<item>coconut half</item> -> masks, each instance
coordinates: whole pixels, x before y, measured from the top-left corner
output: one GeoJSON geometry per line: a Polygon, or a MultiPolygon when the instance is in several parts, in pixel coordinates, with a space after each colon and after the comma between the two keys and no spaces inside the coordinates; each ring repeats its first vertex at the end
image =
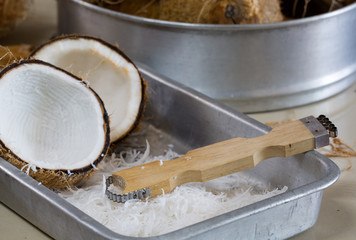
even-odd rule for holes
{"type": "Polygon", "coordinates": [[[37,60],[28,60],[10,65],[0,73],[0,150],[1,156],[17,167],[30,173],[30,175],[47,187],[60,188],[73,184],[84,178],[89,176],[92,170],[102,160],[108,149],[109,143],[109,129],[108,116],[101,100],[97,94],[79,78],[50,64],[37,60]]]}
{"type": "Polygon", "coordinates": [[[113,145],[126,137],[137,127],[143,111],[144,103],[144,93],[145,87],[144,82],[137,68],[131,60],[121,51],[117,47],[97,38],[85,36],[67,35],[52,40],[42,45],[32,53],[31,57],[45,61],[64,69],[87,81],[90,85],[99,95],[102,98],[110,118],[110,136],[111,142],[113,145]]]}

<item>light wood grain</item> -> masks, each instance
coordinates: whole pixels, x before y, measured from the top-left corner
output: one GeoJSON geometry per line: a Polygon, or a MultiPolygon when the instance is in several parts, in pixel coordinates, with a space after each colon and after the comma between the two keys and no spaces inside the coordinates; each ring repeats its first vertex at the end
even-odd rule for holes
{"type": "Polygon", "coordinates": [[[315,149],[315,140],[313,135],[301,121],[297,120],[279,126],[271,130],[268,134],[255,138],[235,138],[192,150],[187,153],[183,156],[177,159],[168,161],[155,161],[131,168],[116,172],[112,175],[119,178],[125,193],[145,188],[151,188],[151,197],[166,193],[171,192],[174,188],[184,183],[191,182],[202,182],[254,167],[263,160],[273,157],[286,157],[315,149]]]}

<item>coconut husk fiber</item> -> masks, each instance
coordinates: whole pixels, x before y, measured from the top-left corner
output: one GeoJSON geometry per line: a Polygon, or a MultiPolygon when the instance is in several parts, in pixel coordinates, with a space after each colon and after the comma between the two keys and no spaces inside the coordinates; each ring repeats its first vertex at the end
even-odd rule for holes
{"type": "Polygon", "coordinates": [[[283,16],[281,12],[279,0],[124,0],[108,3],[110,2],[104,0],[100,3],[104,7],[121,12],[142,17],[179,22],[190,23],[213,24],[240,24],[263,23],[269,23],[283,21],[283,16]]]}
{"type": "Polygon", "coordinates": [[[6,36],[16,25],[19,21],[23,20],[27,15],[27,11],[29,7],[31,2],[27,0],[0,0],[0,37],[6,36]]]}

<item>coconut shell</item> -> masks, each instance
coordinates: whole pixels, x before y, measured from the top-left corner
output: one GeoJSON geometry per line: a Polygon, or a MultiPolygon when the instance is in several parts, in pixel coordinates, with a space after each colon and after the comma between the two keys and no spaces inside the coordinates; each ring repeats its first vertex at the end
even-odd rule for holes
{"type": "Polygon", "coordinates": [[[131,127],[119,138],[114,140],[111,140],[109,149],[108,154],[114,152],[116,148],[130,136],[133,132],[138,131],[140,122],[142,120],[146,102],[148,97],[146,93],[147,85],[140,72],[135,64],[119,47],[99,38],[91,36],[72,34],[62,35],[52,39],[44,43],[36,49],[30,54],[29,59],[35,58],[36,53],[46,46],[58,41],[69,39],[74,39],[72,40],[81,39],[85,39],[97,41],[114,51],[121,56],[135,67],[139,75],[141,82],[141,93],[142,99],[139,107],[139,111],[135,120],[131,127]]]}
{"type": "MultiPolygon", "coordinates": [[[[94,95],[98,101],[100,105],[102,111],[104,124],[103,127],[105,135],[105,142],[100,154],[93,162],[93,163],[83,167],[83,168],[71,170],[70,171],[61,169],[50,169],[38,168],[37,166],[35,171],[23,160],[19,157],[7,147],[0,138],[0,156],[22,171],[27,172],[29,176],[30,176],[39,182],[43,185],[49,188],[65,188],[76,184],[80,181],[88,178],[92,175],[96,168],[105,156],[108,151],[110,143],[110,135],[109,118],[103,103],[101,99],[96,92],[84,83],[83,82],[83,86],[87,87],[94,95]]],[[[54,68],[60,71],[62,71],[71,76],[78,81],[82,81],[81,79],[74,75],[64,70],[45,62],[38,60],[23,60],[6,67],[0,74],[0,78],[5,74],[18,66],[22,64],[41,64],[49,66],[54,68]]]]}
{"type": "Polygon", "coordinates": [[[140,125],[144,117],[144,113],[146,108],[146,103],[148,100],[148,96],[146,92],[147,87],[147,83],[146,82],[142,77],[141,73],[139,72],[141,78],[142,88],[142,90],[141,88],[143,100],[142,100],[139,108],[139,112],[135,121],[135,122],[125,135],[121,138],[116,141],[110,143],[107,154],[111,154],[124,142],[135,132],[139,131],[140,129],[140,125]]]}
{"type": "Polygon", "coordinates": [[[132,0],[128,1],[124,1],[115,5],[103,3],[103,6],[110,9],[133,15],[155,19],[189,23],[216,24],[240,24],[263,23],[269,23],[283,21],[283,15],[280,8],[280,4],[279,0],[258,0],[254,1],[248,0],[157,0],[148,2],[144,0],[132,0]]]}

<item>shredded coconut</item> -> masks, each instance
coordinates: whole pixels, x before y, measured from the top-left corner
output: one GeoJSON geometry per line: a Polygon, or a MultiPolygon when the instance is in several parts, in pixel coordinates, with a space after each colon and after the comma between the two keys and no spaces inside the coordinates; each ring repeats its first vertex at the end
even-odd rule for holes
{"type": "Polygon", "coordinates": [[[154,236],[164,234],[210,218],[242,207],[287,191],[287,187],[272,189],[266,188],[262,190],[255,187],[256,184],[237,173],[203,183],[189,183],[178,187],[171,193],[164,193],[157,197],[145,200],[131,200],[124,203],[116,203],[108,199],[105,194],[105,178],[115,172],[130,167],[138,165],[146,162],[158,160],[162,161],[174,159],[180,156],[169,148],[163,156],[149,157],[150,148],[148,142],[146,150],[143,154],[135,150],[123,151],[118,154],[113,153],[111,156],[107,156],[100,165],[99,170],[79,188],[66,190],[58,193],[58,194],[72,204],[110,229],[122,235],[137,237],[143,237],[154,236]]]}
{"type": "Polygon", "coordinates": [[[27,166],[26,172],[25,172],[28,176],[29,174],[31,169],[33,172],[37,172],[37,169],[35,164],[29,163],[25,165],[19,170],[24,171],[24,170],[27,166]]]}
{"type": "Polygon", "coordinates": [[[91,165],[93,168],[93,169],[97,170],[98,169],[92,161],[91,165]]]}

